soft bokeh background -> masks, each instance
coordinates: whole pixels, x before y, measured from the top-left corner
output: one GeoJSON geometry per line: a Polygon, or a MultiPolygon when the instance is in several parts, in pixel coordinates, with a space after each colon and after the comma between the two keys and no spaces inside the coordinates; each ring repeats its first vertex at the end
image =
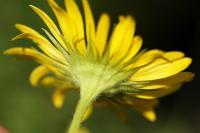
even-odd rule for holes
{"type": "MultiPolygon", "coordinates": [[[[110,111],[106,109],[96,109],[93,115],[84,125],[90,128],[93,133],[179,133],[200,133],[200,108],[199,104],[200,96],[199,84],[200,42],[200,10],[197,0],[129,0],[90,0],[93,9],[96,17],[102,12],[107,12],[112,15],[113,22],[117,21],[117,16],[121,14],[130,14],[134,16],[137,22],[137,34],[142,35],[144,39],[144,48],[157,48],[165,50],[181,50],[194,59],[193,63],[189,70],[196,73],[196,77],[194,81],[186,85],[178,92],[170,96],[161,99],[161,105],[157,108],[158,120],[154,123],[150,123],[133,111],[129,109],[130,120],[126,123],[122,122],[110,111]]],[[[58,110],[53,107],[51,101],[51,89],[34,88],[29,84],[28,79],[29,73],[37,64],[31,61],[16,61],[12,58],[1,54],[0,57],[0,124],[9,129],[11,133],[63,133],[66,127],[70,122],[78,96],[72,93],[68,94],[63,108],[58,110]]],[[[46,0],[1,0],[0,9],[0,53],[6,49],[15,46],[29,46],[34,43],[27,41],[10,42],[10,39],[19,33],[13,27],[15,23],[23,23],[31,26],[40,31],[41,27],[45,27],[41,21],[31,10],[27,5],[32,4],[42,8],[53,16],[47,5],[46,0]]],[[[59,4],[63,2],[59,0],[59,4]]]]}

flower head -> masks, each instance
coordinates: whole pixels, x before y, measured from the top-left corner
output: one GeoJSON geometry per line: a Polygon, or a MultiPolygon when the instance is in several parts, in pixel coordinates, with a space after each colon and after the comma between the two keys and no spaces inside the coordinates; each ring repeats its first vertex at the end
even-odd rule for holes
{"type": "Polygon", "coordinates": [[[146,118],[153,122],[156,118],[153,108],[158,104],[157,99],[178,90],[184,82],[188,82],[193,78],[194,74],[190,72],[183,72],[192,62],[191,58],[185,57],[184,53],[177,51],[166,52],[161,50],[155,49],[147,51],[140,51],[142,44],[142,37],[135,35],[135,20],[130,16],[120,16],[118,22],[110,34],[110,17],[105,13],[101,15],[96,27],[91,9],[87,0],[82,0],[84,14],[84,18],[74,0],[65,0],[66,9],[62,9],[54,0],[47,0],[58,21],[59,28],[45,12],[34,6],[30,6],[41,18],[48,28],[48,30],[43,29],[47,37],[45,37],[36,31],[29,27],[21,24],[16,24],[16,28],[22,32],[20,35],[16,36],[13,40],[24,38],[29,39],[36,43],[39,49],[33,48],[26,48],[18,47],[9,49],[4,53],[23,57],[27,57],[32,59],[42,65],[35,68],[30,76],[30,81],[33,86],[43,86],[54,87],[53,102],[56,107],[60,108],[63,104],[65,94],[71,90],[76,90],[80,91],[80,100],[69,132],[72,133],[76,131],[79,126],[80,122],[87,118],[92,111],[92,106],[108,106],[115,109],[116,113],[124,118],[120,111],[121,105],[133,108],[142,114],[146,118]]]}

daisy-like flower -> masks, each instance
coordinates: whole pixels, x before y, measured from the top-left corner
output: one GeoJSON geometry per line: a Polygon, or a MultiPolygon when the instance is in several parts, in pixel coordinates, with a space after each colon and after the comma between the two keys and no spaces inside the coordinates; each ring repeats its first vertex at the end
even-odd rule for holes
{"type": "Polygon", "coordinates": [[[16,24],[16,28],[22,32],[20,35],[16,36],[13,40],[25,38],[29,39],[36,43],[39,49],[33,48],[16,47],[7,50],[4,54],[15,55],[21,57],[27,57],[36,61],[41,65],[34,69],[30,76],[30,81],[33,86],[44,86],[56,88],[53,94],[53,102],[56,108],[60,108],[63,104],[64,98],[66,93],[71,90],[77,90],[80,94],[80,99],[70,127],[68,133],[75,133],[79,130],[81,122],[87,118],[92,111],[93,106],[104,106],[112,108],[122,119],[125,119],[124,114],[121,110],[121,107],[128,107],[133,108],[140,113],[146,118],[151,121],[155,121],[156,116],[153,110],[158,103],[157,99],[176,91],[181,87],[184,82],[188,82],[193,78],[194,74],[190,72],[183,72],[192,62],[192,58],[185,57],[184,53],[177,51],[166,52],[161,50],[155,49],[147,51],[140,51],[142,44],[142,37],[134,35],[135,31],[135,20],[130,16],[120,16],[119,21],[114,27],[110,34],[110,17],[105,13],[100,16],[97,26],[96,27],[91,9],[87,0],[82,0],[84,15],[84,20],[80,11],[74,0],[64,0],[66,9],[62,9],[54,0],[47,0],[58,21],[59,28],[45,12],[34,6],[30,6],[41,18],[48,28],[48,30],[43,29],[46,37],[29,27],[21,24],[16,24]]]}

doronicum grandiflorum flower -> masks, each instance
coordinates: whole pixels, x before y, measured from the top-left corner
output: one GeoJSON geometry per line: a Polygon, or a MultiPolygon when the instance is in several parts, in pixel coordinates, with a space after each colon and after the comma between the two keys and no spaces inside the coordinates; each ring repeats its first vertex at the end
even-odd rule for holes
{"type": "Polygon", "coordinates": [[[156,116],[153,110],[158,103],[157,99],[176,91],[181,87],[184,82],[188,82],[193,78],[194,74],[190,72],[183,72],[192,62],[192,58],[185,57],[184,53],[177,51],[166,52],[161,50],[155,49],[147,51],[140,51],[142,44],[142,37],[135,35],[135,20],[130,16],[120,16],[119,21],[114,27],[110,34],[110,19],[107,13],[103,13],[100,17],[96,27],[91,9],[87,0],[82,0],[84,14],[84,18],[74,0],[64,0],[66,9],[62,9],[54,0],[47,0],[58,21],[59,28],[45,12],[34,6],[30,6],[39,16],[47,26],[49,30],[43,29],[46,37],[29,27],[21,24],[16,24],[16,28],[22,32],[20,35],[16,36],[13,40],[25,38],[29,39],[36,43],[39,49],[35,48],[19,47],[8,49],[4,54],[15,55],[21,57],[27,57],[37,62],[41,65],[34,69],[30,76],[30,81],[33,86],[44,86],[56,88],[53,94],[53,102],[56,108],[60,108],[63,104],[64,98],[66,93],[71,90],[77,90],[80,94],[80,99],[70,127],[67,132],[72,133],[78,132],[80,125],[89,115],[92,111],[93,106],[104,106],[112,108],[122,119],[125,119],[124,114],[121,110],[121,107],[128,107],[133,108],[140,113],[146,118],[151,121],[155,121],[156,116]]]}

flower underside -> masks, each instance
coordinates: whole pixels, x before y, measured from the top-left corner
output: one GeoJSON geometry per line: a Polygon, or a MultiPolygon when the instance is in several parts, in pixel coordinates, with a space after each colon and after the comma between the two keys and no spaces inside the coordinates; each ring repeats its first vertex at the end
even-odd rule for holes
{"type": "Polygon", "coordinates": [[[183,83],[192,80],[194,74],[190,72],[183,72],[192,62],[191,58],[185,57],[184,53],[177,51],[166,52],[158,49],[146,50],[140,51],[142,44],[142,38],[139,36],[134,36],[135,28],[135,20],[130,16],[120,16],[119,21],[109,36],[110,28],[110,19],[108,14],[102,14],[96,27],[93,17],[93,15],[87,0],[82,0],[84,15],[84,21],[77,5],[74,0],[65,0],[66,10],[61,8],[54,0],[47,0],[58,21],[59,28],[45,12],[34,6],[30,6],[41,18],[48,28],[48,30],[42,29],[47,37],[45,37],[36,31],[29,27],[21,24],[16,24],[16,28],[23,33],[12,39],[14,40],[26,38],[31,40],[36,43],[39,49],[35,48],[26,48],[18,47],[9,49],[4,53],[32,59],[42,65],[34,69],[30,77],[30,81],[33,86],[44,86],[56,88],[53,95],[53,103],[59,109],[63,104],[65,94],[71,90],[80,90],[80,99],[74,119],[69,132],[74,133],[79,127],[80,122],[86,119],[92,111],[93,106],[102,106],[109,107],[115,111],[124,121],[124,113],[120,111],[122,106],[130,107],[141,113],[143,116],[151,121],[155,121],[156,117],[153,109],[158,103],[157,99],[176,91],[181,87],[183,83]]]}

